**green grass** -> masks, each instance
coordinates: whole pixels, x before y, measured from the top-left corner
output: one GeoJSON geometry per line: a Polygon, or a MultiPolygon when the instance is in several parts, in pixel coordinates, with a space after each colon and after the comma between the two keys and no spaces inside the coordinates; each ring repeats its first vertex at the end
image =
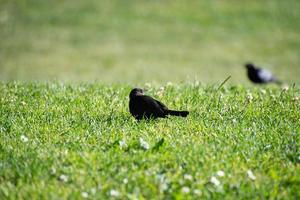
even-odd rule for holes
{"type": "Polygon", "coordinates": [[[110,199],[114,189],[118,192],[120,199],[288,199],[300,199],[300,154],[299,150],[300,138],[299,87],[290,87],[287,91],[273,86],[260,88],[228,85],[217,91],[218,85],[202,85],[195,82],[164,86],[164,91],[160,92],[159,86],[146,86],[149,94],[167,104],[171,108],[190,110],[190,115],[186,118],[171,117],[154,121],[143,121],[138,124],[128,112],[128,96],[131,86],[92,84],[30,83],[9,82],[0,84],[0,199],[80,199],[87,195],[89,199],[110,199]],[[147,151],[141,147],[140,138],[147,142],[150,147],[147,151]],[[213,175],[221,182],[218,186],[210,182],[213,175]],[[252,171],[256,179],[251,179],[247,173],[248,169],[252,171]],[[216,174],[220,169],[226,174],[222,178],[216,174]]]}
{"type": "Polygon", "coordinates": [[[300,0],[242,0],[163,1],[153,0],[92,0],[88,1],[72,0],[0,0],[0,114],[0,199],[106,199],[110,198],[133,199],[300,199],[300,100],[299,78],[300,74],[300,0]],[[133,84],[148,88],[148,93],[175,109],[188,109],[191,113],[188,118],[171,118],[137,123],[128,113],[128,94],[133,84]],[[248,61],[252,61],[273,71],[281,79],[291,85],[288,91],[275,86],[253,87],[248,85],[243,64],[248,61]],[[231,74],[231,81],[218,91],[219,83],[231,74]],[[141,140],[149,144],[149,150],[141,147],[141,140]],[[225,172],[224,176],[218,176],[217,171],[225,172]]]}
{"type": "Polygon", "coordinates": [[[170,1],[102,0],[92,0],[88,1],[74,0],[39,0],[0,0],[0,80],[38,80],[91,81],[97,80],[102,82],[109,83],[117,81],[123,83],[165,82],[169,81],[176,82],[184,81],[188,78],[200,80],[206,83],[215,83],[232,74],[232,81],[236,83],[246,83],[245,72],[242,65],[248,60],[264,66],[273,71],[282,79],[290,83],[299,82],[300,70],[300,38],[300,0],[245,0],[241,1],[231,0],[222,1],[214,0],[191,1],[175,0],[170,1]]]}

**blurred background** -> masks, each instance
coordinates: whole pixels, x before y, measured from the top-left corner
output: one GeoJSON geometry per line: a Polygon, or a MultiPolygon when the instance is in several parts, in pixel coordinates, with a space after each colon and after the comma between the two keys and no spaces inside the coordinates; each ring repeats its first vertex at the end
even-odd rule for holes
{"type": "Polygon", "coordinates": [[[244,63],[251,61],[272,71],[280,78],[290,83],[299,83],[300,71],[300,0],[200,0],[91,0],[87,1],[77,0],[0,0],[0,80],[55,80],[71,82],[96,81],[107,83],[117,82],[124,83],[165,82],[177,82],[196,79],[205,83],[213,83],[223,81],[228,75],[232,75],[231,81],[235,83],[249,83],[246,77],[244,63]]]}

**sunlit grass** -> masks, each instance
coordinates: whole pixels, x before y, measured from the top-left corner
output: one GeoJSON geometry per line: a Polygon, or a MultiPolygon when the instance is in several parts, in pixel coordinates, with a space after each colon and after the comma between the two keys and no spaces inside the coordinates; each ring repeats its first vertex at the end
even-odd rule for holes
{"type": "Polygon", "coordinates": [[[131,87],[118,85],[109,86],[98,84],[82,84],[72,85],[57,83],[13,83],[0,84],[0,199],[47,199],[68,198],[75,199],[88,198],[105,199],[113,197],[117,198],[160,199],[200,199],[299,199],[299,176],[300,170],[299,135],[300,127],[299,100],[300,92],[298,87],[283,90],[274,86],[259,88],[227,85],[218,90],[218,85],[200,85],[196,82],[152,86],[148,84],[140,86],[148,89],[147,93],[165,103],[171,108],[190,110],[190,115],[186,118],[171,117],[154,121],[143,121],[138,124],[128,112],[128,95],[131,87]]]}

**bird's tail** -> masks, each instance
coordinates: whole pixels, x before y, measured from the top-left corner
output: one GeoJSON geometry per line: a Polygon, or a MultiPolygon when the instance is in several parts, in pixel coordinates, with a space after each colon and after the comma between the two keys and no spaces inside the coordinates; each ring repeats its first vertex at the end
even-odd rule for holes
{"type": "Polygon", "coordinates": [[[168,110],[167,113],[169,115],[177,116],[184,117],[188,117],[186,116],[190,113],[187,111],[180,111],[168,110]]]}

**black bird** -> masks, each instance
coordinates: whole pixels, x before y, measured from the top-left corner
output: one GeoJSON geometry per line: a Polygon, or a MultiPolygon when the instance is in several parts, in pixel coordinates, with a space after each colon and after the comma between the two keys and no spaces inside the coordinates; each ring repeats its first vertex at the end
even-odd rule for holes
{"type": "Polygon", "coordinates": [[[281,83],[270,71],[263,69],[260,68],[251,63],[248,63],[244,65],[247,69],[247,73],[248,77],[253,83],[262,84],[274,82],[273,83],[281,84],[281,83]]]}
{"type": "Polygon", "coordinates": [[[164,118],[169,115],[185,117],[190,113],[187,111],[178,111],[170,110],[162,103],[149,96],[145,95],[143,90],[139,88],[135,88],[130,92],[129,99],[130,97],[129,104],[129,108],[130,112],[134,118],[135,117],[138,120],[144,119],[148,119],[153,118],[153,119],[160,118],[164,118]]]}

